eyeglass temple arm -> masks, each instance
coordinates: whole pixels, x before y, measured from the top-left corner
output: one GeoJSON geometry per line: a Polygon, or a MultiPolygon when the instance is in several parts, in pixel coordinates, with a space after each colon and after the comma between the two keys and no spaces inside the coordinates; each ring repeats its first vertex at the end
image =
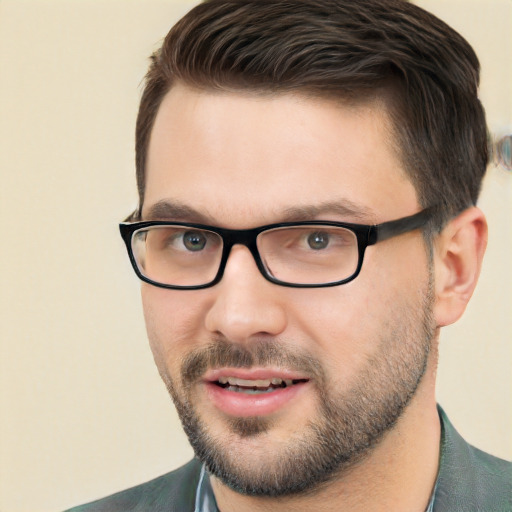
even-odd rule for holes
{"type": "Polygon", "coordinates": [[[413,215],[392,221],[384,222],[384,223],[373,226],[369,234],[368,244],[371,245],[398,235],[424,227],[432,217],[436,207],[429,207],[413,215]]]}

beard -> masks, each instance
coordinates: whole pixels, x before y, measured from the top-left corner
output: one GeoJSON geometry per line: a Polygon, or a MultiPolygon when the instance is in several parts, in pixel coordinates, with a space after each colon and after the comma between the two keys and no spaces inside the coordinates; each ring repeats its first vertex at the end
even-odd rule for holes
{"type": "Polygon", "coordinates": [[[339,477],[367,457],[389,431],[394,427],[415,394],[426,370],[436,329],[432,316],[433,300],[431,280],[419,304],[404,303],[390,307],[387,323],[378,337],[375,352],[367,358],[348,389],[334,389],[321,362],[281,340],[258,340],[242,346],[221,338],[189,354],[183,361],[180,368],[180,387],[162,367],[160,372],[176,407],[184,429],[198,459],[204,463],[208,471],[236,492],[251,496],[281,497],[315,492],[325,484],[339,477]],[[313,377],[309,382],[315,386],[317,410],[301,430],[284,441],[272,443],[273,420],[265,417],[223,418],[223,432],[216,434],[194,404],[195,385],[207,369],[220,367],[246,368],[272,366],[298,371],[313,377]],[[253,447],[244,450],[243,441],[254,442],[253,447]]]}

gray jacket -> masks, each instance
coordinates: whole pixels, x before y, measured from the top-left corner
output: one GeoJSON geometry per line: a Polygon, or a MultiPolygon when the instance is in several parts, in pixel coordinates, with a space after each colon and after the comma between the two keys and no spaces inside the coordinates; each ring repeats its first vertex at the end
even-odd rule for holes
{"type": "MultiPolygon", "coordinates": [[[[439,413],[442,427],[440,467],[436,486],[433,512],[512,512],[512,463],[499,459],[473,447],[464,441],[447,418],[443,410],[439,406],[439,413]]],[[[143,484],[88,504],[68,510],[68,512],[194,512],[195,496],[201,469],[201,463],[195,459],[181,468],[143,484]]]]}

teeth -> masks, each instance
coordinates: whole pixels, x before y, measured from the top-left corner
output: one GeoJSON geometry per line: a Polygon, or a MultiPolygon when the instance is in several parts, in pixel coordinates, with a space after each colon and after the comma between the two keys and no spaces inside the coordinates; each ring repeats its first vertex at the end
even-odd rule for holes
{"type": "Polygon", "coordinates": [[[227,385],[228,384],[232,386],[249,387],[267,388],[271,386],[283,386],[283,382],[285,386],[291,386],[293,383],[292,379],[287,379],[275,378],[269,379],[251,380],[241,379],[233,377],[223,377],[218,378],[218,382],[223,385],[227,385]]]}

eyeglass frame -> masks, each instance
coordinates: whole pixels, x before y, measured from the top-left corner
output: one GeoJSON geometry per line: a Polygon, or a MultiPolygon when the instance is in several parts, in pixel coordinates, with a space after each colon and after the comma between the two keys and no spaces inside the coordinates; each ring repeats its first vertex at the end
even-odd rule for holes
{"type": "Polygon", "coordinates": [[[377,243],[424,227],[432,218],[436,208],[428,207],[412,215],[374,225],[317,220],[313,221],[291,222],[276,223],[243,230],[236,230],[195,223],[164,221],[151,221],[123,222],[119,224],[120,233],[125,243],[132,266],[137,276],[143,281],[160,288],[186,290],[195,290],[211,287],[220,282],[223,276],[231,250],[234,245],[242,245],[248,248],[252,255],[260,272],[264,278],[273,283],[282,286],[296,288],[322,288],[343,285],[353,280],[360,274],[366,248],[377,243]],[[316,284],[291,283],[277,279],[270,274],[264,265],[257,246],[257,237],[263,232],[278,228],[295,227],[297,226],[327,226],[344,228],[354,233],[357,239],[358,255],[358,263],[354,273],[348,277],[338,281],[316,284]],[[144,275],[140,270],[132,250],[132,238],[135,231],[156,226],[178,226],[209,231],[218,234],[221,238],[223,243],[221,259],[217,273],[213,280],[201,285],[173,285],[157,282],[144,275]]]}

